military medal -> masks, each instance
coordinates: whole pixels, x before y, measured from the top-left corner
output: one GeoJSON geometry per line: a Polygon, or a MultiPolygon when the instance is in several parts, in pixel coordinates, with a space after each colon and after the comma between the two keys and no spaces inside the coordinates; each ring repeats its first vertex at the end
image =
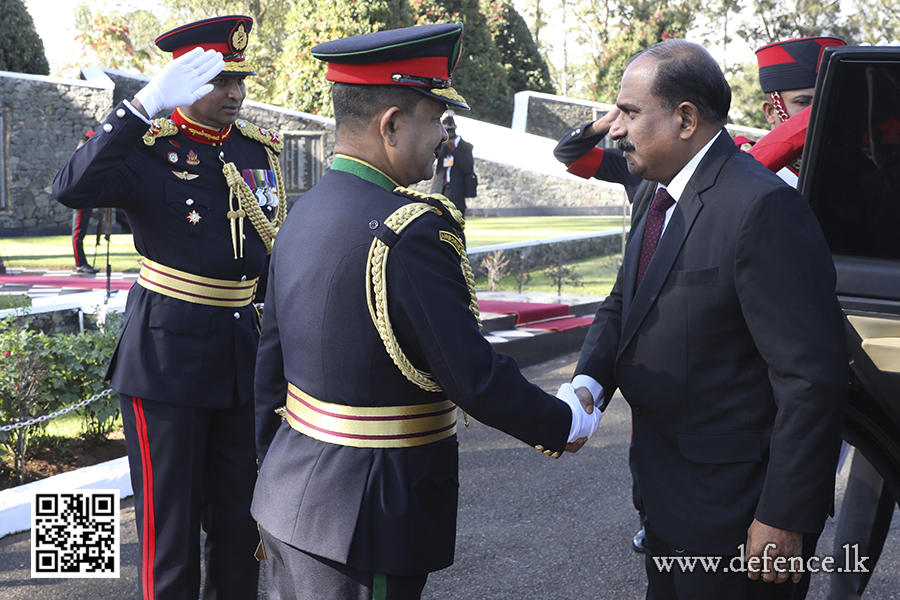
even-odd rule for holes
{"type": "Polygon", "coordinates": [[[192,210],[186,217],[189,222],[193,225],[195,225],[199,223],[202,217],[196,210],[192,210]]]}

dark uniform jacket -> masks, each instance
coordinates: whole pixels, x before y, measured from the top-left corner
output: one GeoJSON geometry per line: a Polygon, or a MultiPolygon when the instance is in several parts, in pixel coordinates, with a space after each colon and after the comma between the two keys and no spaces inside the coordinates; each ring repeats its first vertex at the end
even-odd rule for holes
{"type": "Polygon", "coordinates": [[[599,148],[595,146],[606,136],[598,135],[585,135],[584,130],[592,124],[589,122],[575,128],[562,137],[554,150],[554,155],[557,160],[567,165],[569,172],[587,179],[593,177],[600,180],[622,184],[625,188],[629,201],[633,202],[636,189],[643,180],[639,177],[630,173],[621,151],[615,148],[599,148]]]}
{"type": "Polygon", "coordinates": [[[414,200],[389,191],[393,187],[384,175],[362,177],[332,168],[292,209],[280,231],[273,252],[256,380],[258,450],[261,466],[252,509],[253,515],[270,534],[296,548],[371,572],[401,575],[428,573],[451,565],[454,553],[458,479],[457,436],[415,448],[365,449],[322,442],[295,431],[273,411],[285,403],[288,381],[320,401],[351,406],[397,406],[433,403],[449,398],[472,417],[531,444],[562,452],[571,426],[571,411],[565,404],[524,380],[512,358],[497,354],[481,334],[469,306],[470,296],[460,265],[458,233],[447,219],[430,212],[412,222],[392,244],[387,263],[388,304],[391,323],[403,350],[417,368],[431,373],[443,393],[427,392],[407,380],[386,352],[367,308],[365,265],[374,235],[391,213],[414,200]]]}
{"type": "MultiPolygon", "coordinates": [[[[243,257],[235,259],[228,217],[229,194],[220,153],[240,171],[270,169],[264,144],[240,134],[236,123],[224,144],[215,146],[195,141],[180,132],[173,136],[156,138],[152,146],[142,140],[149,126],[121,103],[108,117],[95,136],[75,152],[53,181],[53,197],[70,208],[123,207],[133,231],[135,247],[143,257],[194,275],[232,281],[264,276],[268,256],[263,242],[249,221],[245,218],[243,257]]],[[[253,304],[238,309],[190,303],[156,293],[136,284],[129,292],[124,327],[109,368],[112,387],[121,394],[188,406],[230,409],[237,395],[242,404],[252,400],[255,352],[258,341],[258,317],[253,304]]]]}
{"type": "Polygon", "coordinates": [[[477,193],[477,177],[474,171],[473,144],[457,137],[459,144],[452,152],[454,163],[451,169],[451,179],[449,183],[445,184],[446,167],[444,167],[444,159],[450,155],[449,147],[446,143],[442,145],[439,152],[434,176],[432,180],[432,193],[440,193],[450,199],[460,211],[466,211],[466,197],[475,197],[477,193]]]}
{"type": "MultiPolygon", "coordinates": [[[[603,386],[607,402],[618,387],[632,408],[634,452],[642,500],[653,530],[668,544],[699,554],[736,556],[754,517],[773,527],[802,532],[820,532],[831,507],[847,377],[846,349],[842,314],[835,295],[835,271],[821,230],[804,198],[746,153],[741,153],[724,129],[694,172],[676,206],[638,290],[635,285],[645,218],[636,218],[614,289],[598,309],[575,373],[590,375],[603,386]]],[[[649,202],[657,184],[645,181],[635,197],[636,214],[649,202]]]]}

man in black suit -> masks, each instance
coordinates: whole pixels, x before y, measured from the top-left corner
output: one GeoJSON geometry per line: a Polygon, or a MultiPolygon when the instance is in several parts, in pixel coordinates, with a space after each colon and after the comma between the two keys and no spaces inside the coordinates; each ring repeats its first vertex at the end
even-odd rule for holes
{"type": "Polygon", "coordinates": [[[598,310],[585,342],[573,382],[579,394],[608,402],[618,388],[633,408],[635,463],[646,515],[648,599],[803,597],[809,574],[789,570],[788,558],[810,556],[831,508],[847,373],[842,314],[834,293],[835,275],[829,251],[816,221],[803,197],[749,155],[741,152],[724,130],[731,94],[720,68],[702,46],[678,39],[653,46],[637,55],[626,69],[617,103],[621,113],[610,129],[632,174],[645,178],[635,194],[636,217],[614,289],[598,310]],[[723,556],[718,570],[659,568],[659,558],[723,556]],[[737,567],[746,558],[746,572],[737,567]]]}
{"type": "Polygon", "coordinates": [[[473,284],[462,235],[464,219],[448,200],[414,192],[407,186],[432,177],[437,149],[448,137],[440,119],[448,105],[467,110],[465,101],[448,83],[459,55],[462,25],[438,24],[368,34],[319,44],[311,54],[329,63],[327,78],[332,81],[336,123],[335,157],[327,174],[293,206],[273,250],[256,377],[257,436],[260,470],[252,507],[264,540],[269,598],[369,598],[390,600],[419,598],[429,573],[453,564],[458,487],[457,405],[479,421],[507,432],[551,457],[580,446],[596,425],[599,413],[586,414],[569,383],[564,386],[565,403],[526,381],[509,355],[498,355],[480,332],[473,284]]]}
{"type": "Polygon", "coordinates": [[[448,138],[447,142],[443,144],[438,154],[437,166],[432,181],[431,193],[439,193],[450,199],[464,216],[466,211],[466,198],[475,197],[477,192],[477,179],[474,169],[473,145],[458,135],[454,118],[452,114],[444,117],[442,122],[447,132],[448,138]]]}

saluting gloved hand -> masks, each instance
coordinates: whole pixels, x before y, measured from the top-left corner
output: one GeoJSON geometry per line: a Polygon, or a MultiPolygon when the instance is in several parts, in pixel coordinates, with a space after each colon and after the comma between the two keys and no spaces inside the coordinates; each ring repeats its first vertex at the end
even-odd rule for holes
{"type": "Polygon", "coordinates": [[[213,90],[213,85],[208,83],[223,70],[225,65],[222,54],[213,50],[204,51],[201,47],[197,47],[169,63],[158,73],[134,97],[140,105],[135,107],[146,111],[148,118],[152,118],[158,112],[192,104],[197,100],[213,90]]]}
{"type": "MultiPolygon", "coordinates": [[[[597,429],[602,415],[601,411],[590,404],[586,406],[579,400],[574,387],[571,383],[565,383],[560,386],[556,396],[570,406],[573,416],[568,441],[570,446],[578,440],[590,438],[597,429]]],[[[577,451],[577,448],[566,448],[570,451],[577,451]]],[[[580,448],[583,442],[575,444],[580,448]]]]}

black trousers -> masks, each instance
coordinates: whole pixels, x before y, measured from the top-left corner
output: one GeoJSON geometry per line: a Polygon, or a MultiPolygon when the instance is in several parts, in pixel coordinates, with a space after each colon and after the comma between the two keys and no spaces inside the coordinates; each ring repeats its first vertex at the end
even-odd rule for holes
{"type": "MultiPolygon", "coordinates": [[[[726,556],[721,558],[718,568],[707,571],[698,561],[692,571],[680,568],[677,562],[669,569],[660,569],[654,558],[678,557],[688,561],[699,556],[674,547],[661,540],[653,530],[650,516],[645,522],[646,540],[645,566],[648,578],[647,600],[801,600],[805,598],[809,587],[810,573],[806,572],[800,582],[795,585],[790,579],[782,584],[766,583],[760,579],[750,580],[745,572],[728,568],[733,562],[736,567],[739,563],[739,557],[726,556]]],[[[803,558],[807,559],[814,554],[819,535],[804,534],[803,547],[803,558]]]]}
{"type": "Polygon", "coordinates": [[[203,549],[206,576],[202,598],[220,600],[256,600],[258,592],[259,565],[254,555],[259,539],[256,525],[249,511],[256,475],[254,408],[252,403],[231,409],[201,409],[136,398],[122,397],[121,404],[135,503],[136,520],[141,548],[141,599],[146,600],[197,600],[200,589],[200,528],[207,533],[203,549]]]}
{"type": "Polygon", "coordinates": [[[427,580],[428,574],[405,576],[384,575],[363,571],[328,559],[304,552],[277,539],[261,528],[266,555],[267,600],[419,600],[427,580]]]}
{"type": "Polygon", "coordinates": [[[72,233],[73,251],[76,267],[79,267],[88,264],[85,254],[84,247],[84,241],[87,234],[87,230],[94,210],[89,208],[81,210],[75,210],[73,214],[72,227],[72,233]]]}

